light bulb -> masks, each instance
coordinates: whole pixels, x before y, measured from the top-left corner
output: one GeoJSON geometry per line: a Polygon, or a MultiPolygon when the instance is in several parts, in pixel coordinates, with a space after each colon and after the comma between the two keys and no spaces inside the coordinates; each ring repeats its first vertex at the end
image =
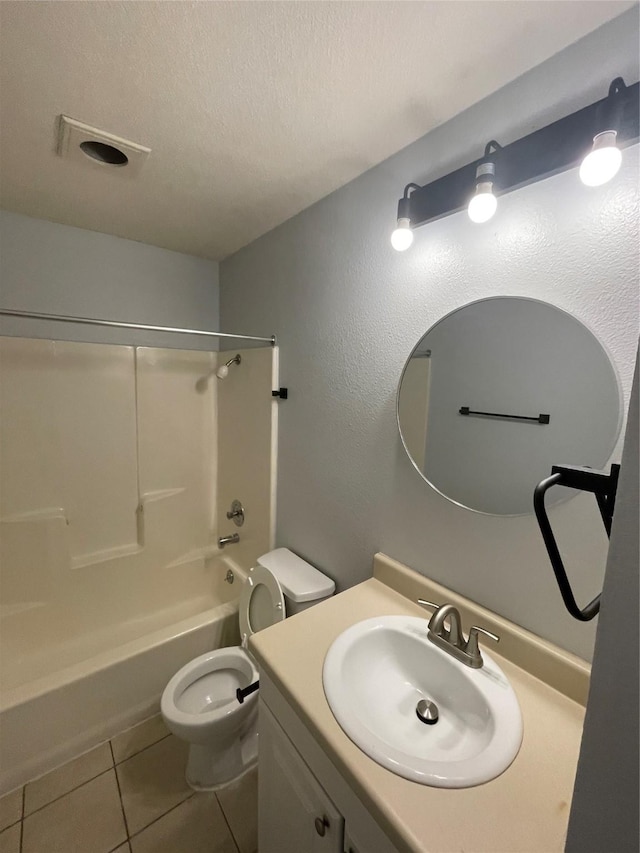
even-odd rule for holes
{"type": "Polygon", "coordinates": [[[475,195],[471,199],[468,206],[468,214],[471,220],[476,223],[483,223],[489,220],[495,214],[497,207],[497,200],[492,191],[493,183],[482,183],[477,186],[475,195]]]}
{"type": "Polygon", "coordinates": [[[621,165],[622,155],[616,144],[616,131],[610,130],[597,134],[594,138],[592,151],[583,159],[579,172],[580,178],[585,185],[593,187],[605,184],[616,175],[621,165]]]}
{"type": "Polygon", "coordinates": [[[410,226],[410,220],[407,218],[399,218],[397,222],[397,227],[393,232],[391,236],[391,243],[393,248],[397,251],[405,251],[412,245],[413,239],[413,232],[410,226]]]}

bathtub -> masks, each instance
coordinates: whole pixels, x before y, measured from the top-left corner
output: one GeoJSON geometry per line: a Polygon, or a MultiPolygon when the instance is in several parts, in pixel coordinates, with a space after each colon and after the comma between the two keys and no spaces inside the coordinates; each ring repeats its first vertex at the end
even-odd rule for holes
{"type": "Polygon", "coordinates": [[[236,577],[233,584],[221,582],[213,585],[208,595],[167,608],[144,621],[113,626],[110,637],[104,633],[81,638],[82,648],[68,645],[61,649],[53,645],[30,660],[21,662],[20,683],[10,674],[0,695],[0,795],[39,776],[158,711],[160,696],[170,677],[189,660],[213,648],[237,644],[239,640],[237,612],[239,594],[246,573],[225,557],[220,560],[220,579],[230,567],[236,577]]]}

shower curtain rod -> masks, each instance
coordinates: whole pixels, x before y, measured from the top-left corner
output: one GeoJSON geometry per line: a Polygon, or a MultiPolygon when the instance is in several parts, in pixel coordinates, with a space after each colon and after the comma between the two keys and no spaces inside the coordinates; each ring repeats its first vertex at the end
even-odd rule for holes
{"type": "Polygon", "coordinates": [[[225,333],[196,329],[189,329],[173,327],[166,327],[90,318],[21,311],[0,309],[0,315],[23,318],[58,321],[91,325],[141,330],[159,332],[165,332],[205,336],[241,340],[249,340],[269,343],[271,346],[275,346],[277,342],[276,336],[264,337],[225,333]]]}

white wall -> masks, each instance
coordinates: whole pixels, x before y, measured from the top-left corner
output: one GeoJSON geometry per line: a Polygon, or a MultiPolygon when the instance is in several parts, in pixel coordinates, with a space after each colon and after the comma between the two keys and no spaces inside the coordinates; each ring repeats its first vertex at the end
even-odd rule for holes
{"type": "MultiPolygon", "coordinates": [[[[395,389],[405,361],[417,341],[435,321],[459,305],[490,295],[534,296],[567,310],[588,325],[613,354],[628,401],[638,330],[638,149],[628,150],[620,175],[603,189],[584,189],[573,170],[503,197],[497,216],[486,226],[474,226],[463,212],[419,229],[412,250],[400,256],[389,245],[398,199],[407,181],[425,183],[478,157],[489,138],[507,143],[604,96],[612,79],[621,74],[629,84],[638,80],[638,9],[634,9],[582,40],[220,264],[223,325],[256,334],[273,328],[281,346],[281,384],[289,386],[290,399],[280,405],[280,430],[277,544],[290,546],[331,575],[342,589],[370,576],[372,555],[378,549],[584,657],[591,656],[595,626],[575,622],[564,609],[534,517],[506,518],[477,515],[453,505],[429,488],[413,469],[402,448],[395,423],[395,389]]],[[[553,509],[552,518],[580,602],[588,600],[601,589],[608,542],[591,499],[583,496],[553,509]]]]}
{"type": "MultiPolygon", "coordinates": [[[[0,308],[110,319],[145,324],[219,330],[218,289],[218,263],[116,237],[2,211],[0,215],[0,308]]],[[[212,350],[218,350],[218,339],[105,328],[0,317],[0,334],[82,341],[212,350]]]]}

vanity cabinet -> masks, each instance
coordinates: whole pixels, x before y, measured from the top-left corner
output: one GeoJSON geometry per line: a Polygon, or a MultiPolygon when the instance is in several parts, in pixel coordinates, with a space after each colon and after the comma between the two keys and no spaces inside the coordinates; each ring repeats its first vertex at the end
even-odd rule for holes
{"type": "Polygon", "coordinates": [[[314,853],[343,853],[344,819],[324,790],[317,781],[269,710],[263,705],[260,710],[259,793],[259,853],[280,853],[287,850],[314,853]]]}
{"type": "Polygon", "coordinates": [[[337,848],[345,853],[435,853],[439,851],[492,851],[496,853],[559,853],[564,849],[588,687],[589,666],[575,657],[382,555],[375,555],[374,577],[255,635],[248,644],[260,671],[260,783],[259,853],[308,853],[322,849],[313,834],[316,817],[338,815],[337,848]],[[501,646],[513,657],[498,660],[519,698],[525,731],[518,755],[508,769],[490,782],[461,790],[430,787],[402,778],[374,762],[347,737],[332,714],[323,687],[323,665],[334,641],[360,621],[388,616],[416,617],[415,599],[450,602],[460,609],[466,624],[487,625],[501,635],[501,646]],[[299,820],[305,821],[306,835],[295,835],[299,820]],[[298,778],[305,778],[316,799],[303,786],[298,778]],[[276,762],[274,743],[281,744],[276,762]]]}
{"type": "Polygon", "coordinates": [[[290,706],[262,673],[259,712],[259,853],[371,853],[399,853],[361,803],[290,706]],[[269,704],[264,700],[265,694],[269,699],[269,704]]]}

